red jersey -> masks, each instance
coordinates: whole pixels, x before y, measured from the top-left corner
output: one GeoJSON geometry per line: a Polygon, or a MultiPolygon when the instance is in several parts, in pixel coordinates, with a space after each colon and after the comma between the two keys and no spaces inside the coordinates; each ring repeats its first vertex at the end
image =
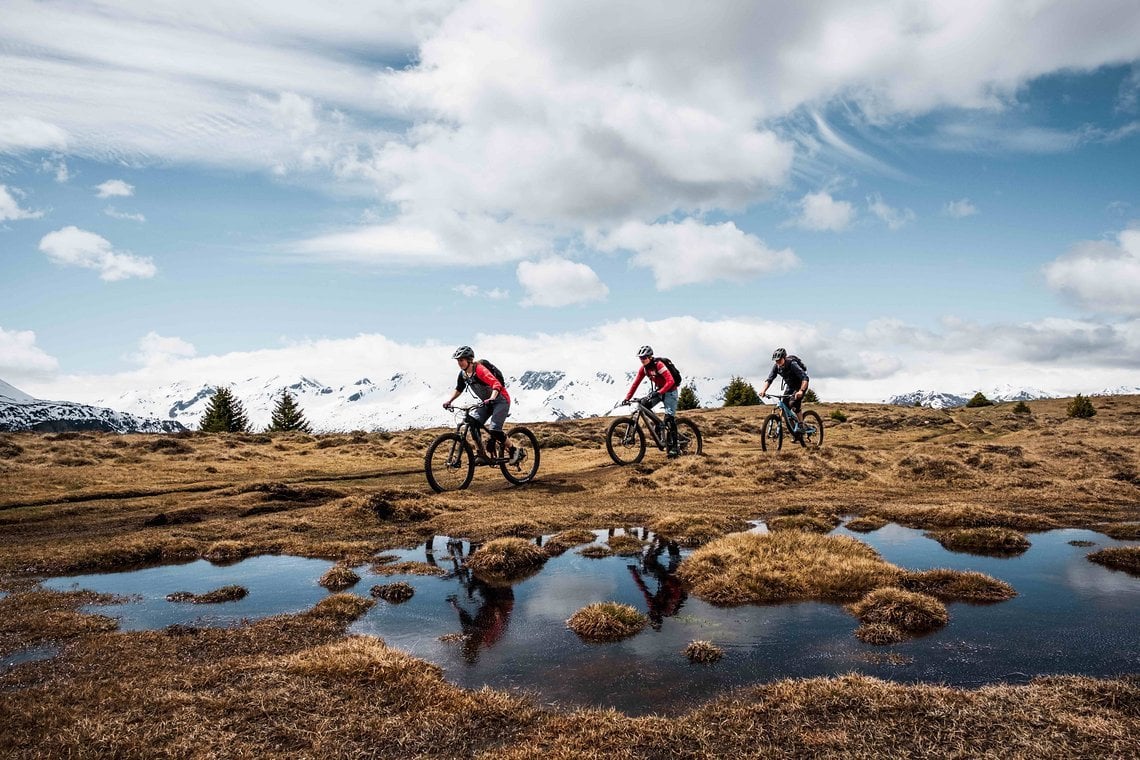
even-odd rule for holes
{"type": "Polygon", "coordinates": [[[465,386],[470,387],[473,393],[482,400],[486,401],[494,390],[498,390],[500,397],[504,399],[509,403],[511,400],[509,395],[501,383],[490,370],[476,361],[474,374],[468,377],[464,371],[460,370],[457,381],[456,391],[462,392],[465,386]]]}
{"type": "Polygon", "coordinates": [[[660,394],[667,393],[675,388],[676,384],[671,373],[662,361],[655,359],[648,364],[641,367],[627,395],[626,400],[631,398],[644,378],[648,376],[660,394]]]}

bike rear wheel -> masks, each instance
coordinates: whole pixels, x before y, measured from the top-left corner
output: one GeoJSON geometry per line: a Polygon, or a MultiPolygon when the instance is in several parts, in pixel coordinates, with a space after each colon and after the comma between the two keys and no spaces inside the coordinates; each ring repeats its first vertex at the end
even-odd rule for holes
{"type": "Polygon", "coordinates": [[[813,411],[804,412],[803,419],[804,430],[803,439],[803,445],[808,448],[818,448],[822,446],[824,435],[824,428],[822,420],[819,414],[813,411]]]}
{"type": "Polygon", "coordinates": [[[770,448],[777,451],[782,448],[783,436],[783,424],[778,414],[770,414],[764,421],[761,432],[761,442],[762,450],[768,451],[770,448]]]}
{"type": "Polygon", "coordinates": [[[688,455],[701,454],[703,450],[703,441],[702,436],[698,427],[695,423],[687,419],[677,419],[676,423],[677,429],[677,446],[682,456],[688,455]]]}
{"type": "Polygon", "coordinates": [[[447,433],[436,438],[428,448],[424,461],[425,473],[428,482],[432,489],[437,492],[460,490],[467,488],[473,478],[475,465],[471,449],[467,442],[457,433],[447,433]]]}
{"type": "Polygon", "coordinates": [[[517,464],[513,465],[508,462],[501,463],[500,468],[505,478],[510,482],[517,485],[529,482],[536,476],[539,467],[540,457],[539,445],[535,435],[528,429],[524,427],[514,427],[507,434],[508,443],[522,450],[522,456],[517,464]]]}
{"type": "Polygon", "coordinates": [[[635,421],[628,418],[619,418],[613,422],[607,433],[606,442],[607,450],[612,460],[619,465],[638,464],[643,458],[646,451],[645,433],[635,421]]]}

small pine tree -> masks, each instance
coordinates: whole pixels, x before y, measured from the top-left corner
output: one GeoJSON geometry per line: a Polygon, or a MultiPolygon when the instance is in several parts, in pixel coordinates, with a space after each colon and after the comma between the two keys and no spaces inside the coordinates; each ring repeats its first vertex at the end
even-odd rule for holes
{"type": "Polygon", "coordinates": [[[760,401],[759,396],[753,385],[741,377],[734,376],[724,391],[724,407],[759,405],[760,401]]]}
{"type": "Polygon", "coordinates": [[[836,409],[836,410],[831,411],[829,417],[833,420],[840,423],[846,422],[848,418],[846,414],[841,410],[836,409]]]}
{"type": "Polygon", "coordinates": [[[820,403],[819,397],[814,390],[809,388],[806,392],[803,398],[803,402],[815,404],[820,403]]]}
{"type": "Polygon", "coordinates": [[[287,389],[283,389],[277,404],[271,416],[271,422],[266,432],[276,432],[295,431],[310,432],[310,427],[294,397],[287,389]]]}
{"type": "Polygon", "coordinates": [[[695,391],[695,389],[691,384],[683,387],[680,392],[678,398],[678,409],[682,411],[696,409],[700,407],[700,400],[695,391]]]}
{"type": "Polygon", "coordinates": [[[1018,402],[1012,410],[1013,414],[1022,415],[1030,415],[1031,411],[1030,407],[1023,400],[1018,402]]]}
{"type": "Polygon", "coordinates": [[[249,423],[241,404],[228,388],[217,386],[208,406],[199,423],[199,429],[204,432],[248,432],[249,423]]]}
{"type": "Polygon", "coordinates": [[[973,408],[989,406],[993,405],[993,402],[988,399],[980,390],[964,405],[968,408],[973,408]]]}
{"type": "Polygon", "coordinates": [[[1096,415],[1096,411],[1092,404],[1090,399],[1079,394],[1070,401],[1067,407],[1067,413],[1069,417],[1080,418],[1090,418],[1096,415]]]}

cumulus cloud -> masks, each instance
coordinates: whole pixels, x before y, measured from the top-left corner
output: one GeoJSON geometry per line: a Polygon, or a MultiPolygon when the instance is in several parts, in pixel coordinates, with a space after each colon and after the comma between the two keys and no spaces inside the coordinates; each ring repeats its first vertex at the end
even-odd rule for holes
{"type": "Polygon", "coordinates": [[[149,278],[156,274],[157,269],[151,259],[115,250],[109,241],[94,233],[71,226],[44,235],[38,248],[54,262],[64,266],[75,266],[99,270],[101,280],[116,281],[134,277],[149,278]]]}
{"type": "Polygon", "coordinates": [[[968,198],[961,199],[948,202],[944,208],[944,213],[948,216],[959,219],[978,214],[978,210],[974,203],[968,198]]]}
{"type": "Polygon", "coordinates": [[[0,183],[0,222],[39,218],[43,216],[43,211],[32,211],[21,207],[18,199],[24,196],[23,192],[15,188],[10,188],[0,183]]]}
{"type": "Polygon", "coordinates": [[[915,219],[916,215],[910,208],[893,208],[885,202],[879,193],[867,197],[868,210],[886,224],[890,230],[898,230],[915,219]]]}
{"type": "Polygon", "coordinates": [[[601,251],[628,250],[633,252],[631,264],[652,270],[658,288],[663,290],[683,285],[721,280],[735,280],[786,271],[798,266],[800,262],[791,249],[772,250],[760,239],[739,229],[732,221],[708,226],[692,218],[676,223],[672,222],[650,225],[637,222],[630,222],[596,239],[595,244],[601,251]]]}
{"type": "Polygon", "coordinates": [[[1117,235],[1115,243],[1107,241],[1086,241],[1074,246],[1070,252],[1048,264],[1044,269],[1045,280],[1052,289],[1070,296],[1092,311],[1115,313],[1140,317],[1140,226],[1124,230],[1117,235]]]}
{"type": "Polygon", "coordinates": [[[198,353],[195,347],[190,343],[180,338],[162,336],[152,330],[139,340],[137,352],[131,355],[130,359],[136,363],[146,366],[150,366],[193,357],[198,353]]]}
{"type": "Polygon", "coordinates": [[[847,229],[857,214],[852,203],[847,201],[835,200],[827,191],[806,194],[799,202],[800,215],[791,221],[793,225],[809,230],[838,232],[847,229]]]}
{"type": "Polygon", "coordinates": [[[54,373],[59,367],[58,360],[48,354],[36,345],[36,334],[29,330],[8,330],[0,326],[0,378],[11,379],[41,377],[54,373]]]}
{"type": "Polygon", "coordinates": [[[549,257],[537,262],[524,261],[519,264],[516,272],[518,281],[527,295],[520,303],[524,306],[535,306],[558,307],[604,299],[608,293],[608,288],[588,265],[557,257],[549,257]]]}
{"type": "Polygon", "coordinates": [[[106,181],[95,187],[97,193],[97,197],[103,199],[114,197],[129,197],[134,195],[134,186],[122,180],[114,179],[106,181]]]}

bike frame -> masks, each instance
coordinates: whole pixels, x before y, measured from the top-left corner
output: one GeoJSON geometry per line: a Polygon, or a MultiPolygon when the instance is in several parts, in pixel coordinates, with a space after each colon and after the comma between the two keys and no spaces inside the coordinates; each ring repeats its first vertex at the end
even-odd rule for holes
{"type": "MultiPolygon", "coordinates": [[[[789,432],[794,431],[799,422],[794,412],[786,401],[795,393],[779,395],[763,394],[767,398],[773,398],[777,400],[777,405],[781,412],[783,417],[784,423],[789,432]]],[[[807,424],[806,421],[803,425],[806,433],[807,424]]]]}
{"type": "Polygon", "coordinates": [[[456,433],[466,440],[474,440],[473,447],[477,456],[486,460],[485,466],[497,466],[509,461],[509,456],[495,457],[489,455],[483,444],[482,436],[471,434],[472,428],[483,430],[489,433],[481,423],[470,415],[470,411],[480,405],[458,406],[453,405],[450,409],[457,414],[462,412],[463,416],[456,426],[456,433]]]}
{"type": "Polygon", "coordinates": [[[640,398],[631,399],[635,409],[628,415],[635,425],[642,423],[659,450],[664,450],[668,444],[663,434],[659,436],[657,431],[659,426],[663,425],[664,420],[642,403],[644,399],[640,398]]]}

